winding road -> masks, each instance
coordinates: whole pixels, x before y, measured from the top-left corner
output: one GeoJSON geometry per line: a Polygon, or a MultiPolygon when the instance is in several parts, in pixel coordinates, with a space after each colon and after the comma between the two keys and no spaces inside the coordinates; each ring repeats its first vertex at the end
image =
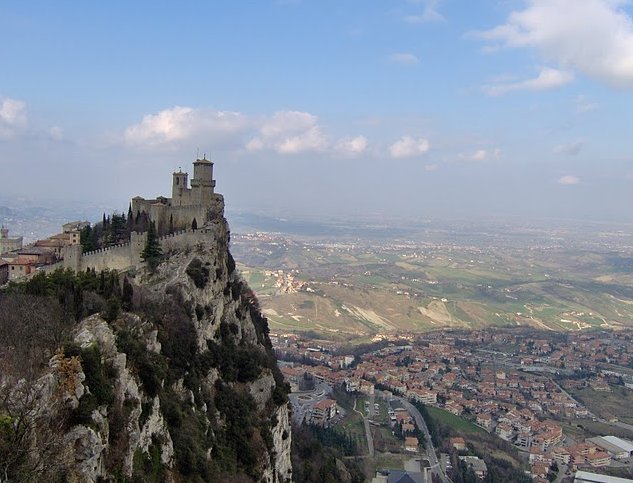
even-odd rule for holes
{"type": "Polygon", "coordinates": [[[414,418],[418,427],[423,433],[425,437],[426,447],[426,451],[430,466],[430,471],[439,477],[443,483],[452,483],[452,481],[442,470],[433,445],[430,434],[423,417],[416,407],[412,405],[409,401],[401,397],[393,396],[395,399],[399,400],[414,418]]]}

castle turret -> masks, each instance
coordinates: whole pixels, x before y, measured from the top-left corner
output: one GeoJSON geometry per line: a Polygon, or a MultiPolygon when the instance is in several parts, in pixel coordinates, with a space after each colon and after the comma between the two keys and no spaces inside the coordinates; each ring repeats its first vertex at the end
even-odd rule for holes
{"type": "Polygon", "coordinates": [[[5,239],[9,238],[8,237],[9,230],[3,225],[2,226],[0,229],[0,238],[5,239]]]}
{"type": "Polygon", "coordinates": [[[180,169],[179,171],[173,173],[172,198],[172,204],[175,206],[180,206],[189,204],[188,177],[188,173],[183,173],[180,169]]]}
{"type": "Polygon", "coordinates": [[[210,201],[214,192],[216,182],[213,179],[213,163],[205,157],[202,159],[197,159],[194,163],[194,176],[191,181],[192,197],[194,202],[204,204],[210,201]]]}

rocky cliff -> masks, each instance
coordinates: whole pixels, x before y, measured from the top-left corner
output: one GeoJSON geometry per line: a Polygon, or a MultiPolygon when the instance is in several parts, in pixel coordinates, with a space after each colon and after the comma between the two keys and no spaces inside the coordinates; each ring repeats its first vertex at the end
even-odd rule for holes
{"type": "MultiPolygon", "coordinates": [[[[143,268],[132,274],[79,274],[73,282],[81,288],[69,290],[82,300],[72,300],[84,317],[72,328],[61,349],[50,360],[48,369],[39,375],[30,389],[32,427],[26,431],[31,450],[18,463],[39,477],[78,482],[117,481],[241,481],[276,482],[293,481],[290,455],[291,433],[287,392],[272,352],[266,320],[260,315],[256,299],[238,274],[228,249],[229,235],[226,220],[219,219],[195,236],[163,245],[164,259],[153,272],[143,268]],[[110,283],[109,296],[98,291],[110,283]],[[45,444],[42,434],[49,434],[51,443],[45,444]]],[[[16,415],[0,407],[0,430],[15,427],[16,415]]],[[[9,388],[4,382],[5,393],[20,401],[18,384],[9,388]]]]}

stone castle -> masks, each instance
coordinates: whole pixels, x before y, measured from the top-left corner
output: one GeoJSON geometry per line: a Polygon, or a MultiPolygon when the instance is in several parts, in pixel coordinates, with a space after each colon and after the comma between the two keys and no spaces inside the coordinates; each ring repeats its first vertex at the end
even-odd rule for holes
{"type": "MultiPolygon", "coordinates": [[[[137,195],[131,201],[132,215],[138,217],[143,214],[156,225],[157,232],[162,235],[159,240],[164,253],[188,246],[192,246],[203,237],[211,236],[224,229],[224,197],[214,191],[216,183],[213,177],[213,162],[205,158],[194,161],[194,175],[189,186],[187,173],[180,170],[173,173],[172,198],[160,196],[155,199],[146,199],[137,195]]],[[[113,269],[122,271],[141,266],[141,255],[146,243],[146,233],[132,232],[129,242],[83,254],[81,244],[64,247],[62,255],[63,261],[46,267],[45,271],[53,271],[59,268],[69,268],[76,271],[113,269]]]]}
{"type": "Polygon", "coordinates": [[[9,231],[3,224],[0,228],[0,254],[1,254],[21,249],[23,246],[23,237],[9,238],[9,231]]]}
{"type": "Polygon", "coordinates": [[[188,183],[188,173],[180,171],[173,173],[172,188],[172,197],[168,198],[161,196],[155,199],[147,200],[139,196],[132,199],[131,207],[133,215],[137,216],[141,213],[146,213],[151,221],[155,222],[158,233],[190,229],[194,226],[201,226],[223,214],[224,201],[222,195],[214,193],[216,183],[213,177],[213,163],[205,158],[196,160],[193,164],[195,171],[189,188],[188,183]]]}

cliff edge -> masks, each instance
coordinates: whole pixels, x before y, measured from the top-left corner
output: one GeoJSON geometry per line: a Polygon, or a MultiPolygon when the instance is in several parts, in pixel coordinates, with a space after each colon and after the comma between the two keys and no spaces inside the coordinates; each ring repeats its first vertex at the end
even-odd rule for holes
{"type": "Polygon", "coordinates": [[[165,259],[152,271],[142,267],[133,273],[60,271],[40,275],[0,296],[0,304],[27,303],[33,308],[25,317],[39,317],[38,304],[51,305],[40,318],[56,329],[37,338],[36,350],[8,331],[12,323],[28,331],[24,318],[2,321],[7,341],[0,341],[0,390],[4,401],[0,407],[0,481],[24,481],[47,478],[51,481],[233,481],[292,482],[290,421],[287,391],[273,355],[266,319],[261,316],[255,297],[236,271],[230,251],[227,221],[220,217],[195,236],[174,237],[161,243],[165,259]],[[46,367],[31,364],[27,369],[20,360],[29,354],[35,359],[48,354],[46,367]],[[9,443],[19,440],[25,447],[11,452],[9,443]]]}

